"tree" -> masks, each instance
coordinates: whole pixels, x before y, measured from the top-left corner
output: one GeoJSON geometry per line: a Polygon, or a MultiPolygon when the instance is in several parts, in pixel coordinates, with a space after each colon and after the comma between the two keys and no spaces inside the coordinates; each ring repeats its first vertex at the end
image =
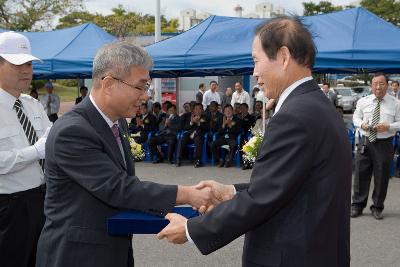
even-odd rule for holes
{"type": "Polygon", "coordinates": [[[55,16],[62,16],[71,12],[76,11],[82,8],[82,0],[0,0],[0,27],[12,30],[21,31],[32,31],[52,28],[51,25],[55,16]]]}
{"type": "Polygon", "coordinates": [[[361,6],[367,9],[385,20],[394,24],[395,25],[399,26],[400,24],[400,2],[393,0],[364,0],[360,2],[361,6]]]}
{"type": "Polygon", "coordinates": [[[101,17],[101,15],[97,14],[95,14],[95,15],[85,11],[75,11],[59,19],[59,23],[56,27],[56,29],[60,29],[70,27],[76,26],[85,23],[89,23],[89,22],[93,23],[101,17]]]}
{"type": "MultiPolygon", "coordinates": [[[[128,11],[121,5],[119,5],[112,9],[112,14],[104,16],[100,14],[92,14],[86,11],[74,12],[59,19],[59,24],[57,25],[57,29],[79,25],[80,24],[89,22],[94,23],[108,32],[118,37],[133,36],[141,34],[145,34],[154,33],[155,29],[155,17],[148,14],[143,15],[139,13],[128,11]]],[[[163,15],[161,18],[161,28],[163,32],[176,32],[179,24],[177,19],[171,19],[169,22],[163,15]]]]}
{"type": "Polygon", "coordinates": [[[302,2],[304,10],[303,12],[304,16],[309,16],[334,12],[335,11],[340,11],[344,9],[347,9],[355,7],[351,5],[343,6],[336,6],[332,5],[332,3],[328,1],[321,1],[317,4],[312,2],[302,2]]]}

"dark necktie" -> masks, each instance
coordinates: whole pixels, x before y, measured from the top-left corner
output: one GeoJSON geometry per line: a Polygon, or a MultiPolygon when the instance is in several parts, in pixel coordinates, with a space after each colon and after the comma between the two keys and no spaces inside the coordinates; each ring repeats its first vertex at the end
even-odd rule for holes
{"type": "MultiPolygon", "coordinates": [[[[28,118],[25,114],[22,109],[22,104],[21,102],[18,98],[14,104],[14,109],[16,110],[17,116],[21,124],[27,138],[30,145],[34,145],[38,139],[35,131],[31,123],[28,118]]],[[[42,169],[44,172],[44,159],[40,159],[39,162],[42,169]]]]}
{"type": "MultiPolygon", "coordinates": [[[[380,107],[381,99],[377,99],[377,101],[378,101],[373,113],[371,124],[371,126],[374,126],[379,122],[380,118],[380,107]]],[[[377,138],[377,131],[371,128],[370,133],[368,138],[371,143],[375,142],[377,138]]]]}
{"type": "Polygon", "coordinates": [[[118,146],[121,153],[121,155],[124,161],[124,163],[126,163],[125,160],[126,161],[124,153],[125,153],[123,147],[121,139],[120,134],[119,128],[117,124],[114,124],[111,128],[113,135],[116,140],[118,146]]]}

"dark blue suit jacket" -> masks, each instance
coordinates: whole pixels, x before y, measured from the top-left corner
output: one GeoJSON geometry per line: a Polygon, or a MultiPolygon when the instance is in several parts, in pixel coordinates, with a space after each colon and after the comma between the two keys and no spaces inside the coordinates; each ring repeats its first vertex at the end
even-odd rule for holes
{"type": "Polygon", "coordinates": [[[134,166],[130,154],[129,144],[125,137],[127,129],[126,121],[120,119],[121,139],[126,162],[125,163],[120,150],[109,126],[93,105],[87,96],[83,101],[59,119],[53,126],[47,139],[46,146],[46,168],[45,177],[47,188],[44,211],[47,218],[38,243],[36,267],[105,266],[127,266],[133,259],[130,237],[110,236],[107,232],[107,218],[123,210],[134,209],[163,216],[174,208],[178,186],[169,186],[148,182],[142,182],[135,175],[134,166]]]}
{"type": "Polygon", "coordinates": [[[188,220],[188,231],[196,245],[203,254],[209,254],[245,233],[245,241],[243,251],[243,266],[322,267],[347,267],[350,263],[350,219],[351,165],[352,161],[351,150],[347,137],[343,122],[338,113],[313,80],[302,84],[292,92],[284,102],[279,112],[272,117],[267,127],[262,146],[255,163],[249,184],[235,185],[239,191],[232,200],[222,203],[208,214],[188,220]]]}

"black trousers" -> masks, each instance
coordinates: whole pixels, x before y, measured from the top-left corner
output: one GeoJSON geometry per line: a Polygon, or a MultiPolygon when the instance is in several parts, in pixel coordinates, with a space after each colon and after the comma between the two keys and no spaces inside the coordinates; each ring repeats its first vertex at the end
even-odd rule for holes
{"type": "Polygon", "coordinates": [[[190,137],[190,133],[185,133],[182,137],[178,142],[178,160],[181,160],[182,158],[187,145],[192,143],[195,144],[194,159],[196,160],[200,160],[202,159],[202,155],[204,139],[204,134],[198,135],[197,133],[192,140],[190,137]]]}
{"type": "Polygon", "coordinates": [[[355,175],[353,185],[352,209],[362,210],[366,207],[368,198],[372,174],[374,177],[374,189],[372,195],[373,204],[370,209],[383,210],[390,176],[390,166],[394,153],[392,142],[393,138],[383,139],[377,139],[374,143],[370,143],[367,138],[363,138],[359,147],[356,157],[355,175]],[[364,153],[360,153],[362,144],[365,144],[364,153]]]}
{"type": "Polygon", "coordinates": [[[136,143],[141,144],[145,143],[147,141],[148,137],[148,133],[146,132],[144,133],[142,133],[138,136],[133,137],[133,139],[134,139],[136,143]]]}
{"type": "Polygon", "coordinates": [[[222,137],[218,137],[215,141],[211,143],[211,150],[214,157],[215,162],[221,161],[220,160],[220,153],[219,148],[223,145],[229,145],[229,151],[227,160],[230,162],[232,162],[234,153],[236,151],[237,147],[237,142],[236,138],[225,138],[223,135],[222,137]]]}
{"type": "Polygon", "coordinates": [[[165,135],[155,136],[150,139],[149,142],[149,147],[151,160],[156,154],[159,159],[163,158],[162,157],[156,146],[161,144],[166,143],[168,144],[168,160],[172,160],[173,158],[173,154],[175,149],[175,145],[177,141],[176,135],[168,134],[165,135]]]}
{"type": "Polygon", "coordinates": [[[9,194],[0,194],[0,266],[3,267],[31,267],[35,267],[37,244],[45,219],[43,211],[45,191],[43,186],[25,191],[9,194]]]}
{"type": "Polygon", "coordinates": [[[50,121],[54,123],[58,118],[58,115],[55,113],[48,116],[48,117],[50,121]]]}

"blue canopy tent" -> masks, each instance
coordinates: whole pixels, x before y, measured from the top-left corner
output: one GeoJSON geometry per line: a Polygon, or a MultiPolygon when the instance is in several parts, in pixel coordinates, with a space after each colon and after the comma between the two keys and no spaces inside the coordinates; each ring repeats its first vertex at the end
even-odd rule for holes
{"type": "MultiPolygon", "coordinates": [[[[152,55],[155,65],[151,76],[155,77],[202,76],[215,75],[244,75],[251,74],[253,69],[253,63],[251,55],[251,46],[256,27],[264,20],[258,19],[239,18],[218,16],[212,16],[191,29],[179,35],[146,47],[147,51],[152,55]]],[[[301,18],[313,34],[314,41],[318,51],[314,71],[321,73],[340,73],[365,71],[372,72],[379,70],[391,73],[400,73],[400,29],[362,8],[355,8],[338,12],[301,18]]]]}
{"type": "Polygon", "coordinates": [[[101,28],[93,24],[83,24],[78,26],[64,29],[46,32],[20,32],[30,40],[33,54],[43,60],[43,65],[35,61],[33,65],[34,79],[55,78],[61,78],[65,79],[78,78],[91,78],[92,68],[92,62],[97,51],[103,44],[114,41],[116,38],[106,32],[101,28]]]}

